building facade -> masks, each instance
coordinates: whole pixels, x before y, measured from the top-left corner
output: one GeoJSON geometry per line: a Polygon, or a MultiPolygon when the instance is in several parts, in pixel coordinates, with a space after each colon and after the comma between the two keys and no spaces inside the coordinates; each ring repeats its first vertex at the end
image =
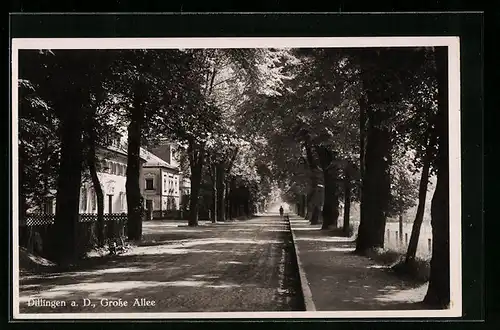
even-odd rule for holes
{"type": "MultiPolygon", "coordinates": [[[[126,184],[127,158],[126,146],[117,139],[108,147],[96,150],[100,163],[98,167],[98,175],[104,195],[104,213],[127,213],[126,184]]],[[[97,213],[97,197],[91,181],[88,177],[83,181],[80,194],[80,213],[97,213]]],[[[144,190],[143,170],[141,165],[140,179],[139,181],[141,194],[144,190]]],[[[141,161],[143,165],[147,161],[141,156],[141,161]]]]}
{"type": "Polygon", "coordinates": [[[144,182],[144,195],[146,206],[145,204],[146,209],[154,211],[165,211],[178,210],[180,205],[180,186],[179,177],[180,172],[179,167],[169,163],[149,151],[141,150],[141,155],[147,161],[143,164],[144,182]]]}
{"type": "MultiPolygon", "coordinates": [[[[183,178],[178,162],[173,154],[172,146],[170,144],[154,149],[167,158],[168,162],[153,153],[141,148],[140,153],[141,162],[139,183],[141,194],[144,199],[144,209],[152,211],[171,211],[180,209],[182,195],[190,195],[190,178],[183,178]]],[[[127,213],[126,183],[127,161],[127,145],[117,137],[106,147],[98,148],[96,151],[99,161],[97,174],[104,194],[104,213],[127,213]]],[[[97,197],[90,176],[85,174],[80,190],[79,214],[85,213],[97,214],[97,197]]],[[[45,202],[43,208],[44,213],[55,214],[55,190],[51,190],[45,197],[45,202]]]]}

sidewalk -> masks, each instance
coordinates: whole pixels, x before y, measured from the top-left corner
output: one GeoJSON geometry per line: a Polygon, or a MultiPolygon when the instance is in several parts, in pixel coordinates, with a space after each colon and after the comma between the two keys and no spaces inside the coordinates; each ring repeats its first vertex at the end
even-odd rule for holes
{"type": "Polygon", "coordinates": [[[327,231],[320,230],[320,225],[310,225],[309,221],[295,216],[290,216],[290,223],[297,253],[303,292],[307,311],[352,311],[375,310],[401,310],[424,309],[419,302],[423,300],[427,289],[427,285],[421,285],[417,287],[411,283],[406,283],[390,273],[388,269],[365,257],[354,255],[355,243],[353,239],[342,237],[334,237],[327,231]]]}

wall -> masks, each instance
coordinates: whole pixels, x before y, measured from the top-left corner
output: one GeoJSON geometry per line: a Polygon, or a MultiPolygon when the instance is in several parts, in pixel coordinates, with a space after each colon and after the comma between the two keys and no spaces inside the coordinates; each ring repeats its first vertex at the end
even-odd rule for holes
{"type": "MultiPolygon", "coordinates": [[[[97,154],[100,159],[100,172],[97,174],[103,190],[104,198],[104,213],[109,213],[109,195],[112,195],[111,209],[112,213],[127,213],[126,188],[126,179],[127,157],[119,153],[105,151],[101,151],[97,154]]],[[[91,182],[88,180],[82,184],[80,196],[80,202],[79,213],[97,213],[97,199],[91,182]]],[[[142,193],[144,190],[143,170],[141,170],[139,184],[142,193]]]]}
{"type": "Polygon", "coordinates": [[[180,205],[180,198],[179,189],[180,191],[179,175],[176,170],[166,169],[162,169],[162,194],[163,208],[164,210],[169,209],[179,209],[180,205]],[[169,198],[172,199],[173,197],[173,202],[175,205],[169,205],[169,198]]]}
{"type": "MultiPolygon", "coordinates": [[[[144,174],[144,186],[147,178],[153,179],[153,190],[144,190],[144,197],[153,201],[153,210],[167,210],[169,207],[169,198],[174,198],[175,209],[179,209],[180,205],[179,190],[179,175],[174,171],[176,170],[156,167],[147,168],[143,168],[144,174]]],[[[170,209],[174,208],[173,205],[170,209]]]]}
{"type": "Polygon", "coordinates": [[[143,175],[144,195],[144,199],[148,201],[148,199],[153,201],[153,210],[161,210],[161,188],[162,190],[161,170],[158,168],[143,168],[143,175]],[[153,179],[153,189],[151,190],[146,189],[146,179],[153,179]]]}

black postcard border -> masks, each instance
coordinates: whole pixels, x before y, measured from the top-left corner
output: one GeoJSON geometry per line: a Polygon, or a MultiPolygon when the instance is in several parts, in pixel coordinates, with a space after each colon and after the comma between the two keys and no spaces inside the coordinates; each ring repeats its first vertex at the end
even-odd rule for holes
{"type": "MultiPolygon", "coordinates": [[[[456,36],[460,38],[461,115],[462,197],[462,242],[463,320],[484,320],[484,234],[483,211],[483,106],[483,56],[484,15],[477,13],[439,13],[353,14],[192,14],[187,13],[167,14],[23,14],[10,14],[9,64],[11,38],[146,37],[332,37],[405,36],[456,36]]],[[[10,191],[7,205],[8,219],[12,220],[11,199],[12,190],[11,165],[11,112],[8,110],[8,160],[6,166],[10,191]]],[[[12,319],[12,248],[11,244],[12,222],[8,221],[9,300],[9,319],[12,319]]],[[[318,319],[302,320],[298,319],[296,323],[305,324],[322,321],[318,319]]],[[[293,320],[277,319],[273,320],[260,320],[260,322],[288,322],[293,320]]],[[[227,322],[232,320],[198,320],[194,323],[208,321],[227,322]]],[[[356,319],[350,323],[370,320],[356,319]]],[[[331,319],[337,323],[346,319],[331,319]]],[[[418,319],[398,319],[404,322],[418,319]]],[[[246,319],[251,322],[259,322],[253,319],[246,319]]],[[[15,322],[32,322],[15,320],[15,322]]],[[[378,322],[384,319],[372,320],[378,322]]]]}

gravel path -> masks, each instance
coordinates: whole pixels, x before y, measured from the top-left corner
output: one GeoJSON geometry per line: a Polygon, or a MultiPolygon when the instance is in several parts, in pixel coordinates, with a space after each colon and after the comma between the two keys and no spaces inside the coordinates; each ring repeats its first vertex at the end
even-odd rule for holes
{"type": "Polygon", "coordinates": [[[277,217],[259,217],[251,220],[202,225],[196,228],[178,227],[175,223],[158,221],[147,223],[144,227],[145,243],[122,255],[103,258],[90,258],[75,271],[60,273],[28,274],[22,273],[20,279],[20,313],[97,312],[101,313],[138,312],[216,312],[239,311],[289,311],[302,310],[295,266],[292,255],[289,226],[277,217]],[[28,306],[34,302],[45,305],[52,301],[66,306],[28,306]],[[70,306],[73,300],[78,306],[70,306]],[[84,302],[92,304],[84,307],[84,302]]]}

